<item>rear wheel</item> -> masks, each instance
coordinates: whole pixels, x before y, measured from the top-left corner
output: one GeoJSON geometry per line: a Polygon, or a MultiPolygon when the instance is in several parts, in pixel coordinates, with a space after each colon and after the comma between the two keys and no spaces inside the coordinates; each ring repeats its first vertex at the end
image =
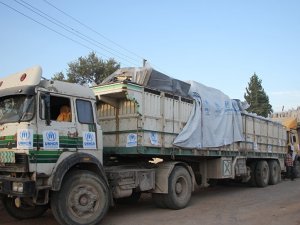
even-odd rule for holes
{"type": "Polygon", "coordinates": [[[25,219],[36,218],[41,216],[47,211],[48,207],[48,205],[34,205],[31,199],[27,198],[21,198],[20,201],[20,205],[18,208],[15,203],[16,199],[15,197],[11,197],[3,196],[2,201],[2,203],[9,215],[17,219],[25,219]]]}
{"type": "Polygon", "coordinates": [[[66,177],[59,192],[53,192],[51,199],[51,208],[54,216],[60,224],[67,225],[67,224],[80,225],[87,225],[85,224],[93,225],[99,223],[106,213],[109,207],[109,191],[105,181],[94,173],[89,171],[78,171],[78,170],[69,173],[66,177]]]}
{"type": "Polygon", "coordinates": [[[250,168],[250,178],[248,182],[249,185],[253,187],[256,187],[257,185],[255,176],[255,172],[257,163],[258,162],[255,161],[251,162],[249,166],[250,168]]]}
{"type": "Polygon", "coordinates": [[[168,189],[168,194],[165,195],[165,203],[168,208],[173,209],[181,209],[185,207],[188,203],[191,197],[192,188],[192,184],[191,177],[187,169],[181,166],[176,166],[173,170],[169,178],[168,189]]]}
{"type": "Polygon", "coordinates": [[[256,183],[258,187],[264,187],[268,185],[269,179],[269,168],[268,163],[264,160],[260,160],[262,161],[258,161],[256,167],[255,171],[255,175],[256,183]]]}
{"type": "Polygon", "coordinates": [[[275,160],[271,160],[268,162],[269,170],[269,183],[270,185],[274,185],[276,184],[280,181],[281,171],[280,167],[277,161],[275,160]]]}

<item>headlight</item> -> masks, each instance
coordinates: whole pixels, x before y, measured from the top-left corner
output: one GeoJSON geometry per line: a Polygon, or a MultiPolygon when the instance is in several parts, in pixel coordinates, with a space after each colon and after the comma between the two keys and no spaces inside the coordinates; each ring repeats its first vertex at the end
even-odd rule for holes
{"type": "Polygon", "coordinates": [[[18,192],[22,193],[23,191],[23,183],[19,182],[14,182],[13,181],[12,188],[14,192],[18,192]]]}

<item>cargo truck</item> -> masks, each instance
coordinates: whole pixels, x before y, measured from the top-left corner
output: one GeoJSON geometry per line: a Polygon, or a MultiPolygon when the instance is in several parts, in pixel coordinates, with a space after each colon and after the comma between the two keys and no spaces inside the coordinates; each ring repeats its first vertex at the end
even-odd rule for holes
{"type": "Polygon", "coordinates": [[[293,150],[294,168],[295,177],[300,177],[300,147],[299,143],[300,131],[299,114],[299,110],[292,110],[288,112],[279,112],[271,114],[270,118],[274,121],[280,122],[285,127],[287,134],[287,148],[293,150]]]}
{"type": "Polygon", "coordinates": [[[232,179],[248,183],[254,186],[261,187],[280,182],[286,151],[286,136],[284,128],[281,124],[258,116],[246,113],[238,102],[230,99],[219,91],[203,85],[183,82],[167,76],[151,68],[128,68],[120,69],[110,76],[101,84],[91,88],[75,84],[42,78],[42,71],[39,66],[0,79],[0,194],[3,206],[11,216],[20,219],[39,217],[50,207],[57,221],[61,224],[99,224],[110,206],[119,201],[132,202],[137,201],[143,192],[151,193],[154,203],[159,207],[174,209],[181,209],[188,205],[195,185],[207,186],[215,181],[222,179],[232,179]]]}

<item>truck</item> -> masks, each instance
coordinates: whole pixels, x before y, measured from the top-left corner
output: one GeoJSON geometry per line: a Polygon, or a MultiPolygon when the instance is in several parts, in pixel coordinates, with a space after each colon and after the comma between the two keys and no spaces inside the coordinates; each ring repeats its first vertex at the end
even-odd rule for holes
{"type": "Polygon", "coordinates": [[[270,116],[273,121],[280,122],[285,127],[287,134],[287,148],[293,150],[294,165],[294,169],[295,177],[300,177],[300,156],[299,158],[300,152],[300,147],[299,143],[300,133],[300,121],[299,123],[300,117],[300,110],[299,106],[297,110],[291,110],[284,112],[276,112],[271,114],[270,116]]]}
{"type": "Polygon", "coordinates": [[[277,184],[281,179],[281,171],[285,169],[284,164],[287,138],[285,129],[282,124],[246,112],[239,101],[232,100],[218,90],[203,85],[179,81],[148,67],[119,69],[100,84],[92,87],[43,78],[41,68],[36,66],[0,79],[0,191],[1,201],[6,211],[14,218],[24,219],[42,216],[49,207],[59,224],[99,224],[110,207],[119,202],[136,202],[143,193],[151,193],[155,205],[162,208],[181,209],[188,205],[193,191],[196,185],[206,187],[219,180],[229,179],[248,183],[253,186],[260,187],[277,184]]]}

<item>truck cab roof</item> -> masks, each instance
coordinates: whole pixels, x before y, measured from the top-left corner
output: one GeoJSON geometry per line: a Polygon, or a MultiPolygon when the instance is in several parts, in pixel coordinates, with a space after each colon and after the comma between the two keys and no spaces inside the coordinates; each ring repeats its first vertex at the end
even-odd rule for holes
{"type": "Polygon", "coordinates": [[[48,80],[42,78],[42,68],[39,66],[35,66],[22,71],[12,74],[0,79],[0,95],[1,97],[18,94],[30,95],[34,94],[37,87],[44,89],[49,92],[53,92],[66,95],[79,97],[91,99],[95,99],[94,93],[88,87],[77,84],[54,80],[48,80]]]}

